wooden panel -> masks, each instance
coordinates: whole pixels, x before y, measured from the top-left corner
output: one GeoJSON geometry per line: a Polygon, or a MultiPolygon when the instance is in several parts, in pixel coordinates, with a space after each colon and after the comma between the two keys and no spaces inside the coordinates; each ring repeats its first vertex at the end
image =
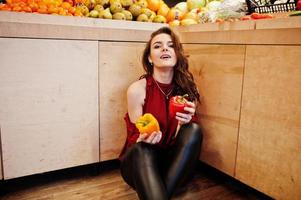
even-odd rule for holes
{"type": "Polygon", "coordinates": [[[99,42],[99,80],[100,118],[100,160],[102,161],[117,158],[125,141],[126,133],[126,129],[125,122],[123,118],[127,110],[126,97],[126,92],[129,85],[140,77],[144,73],[141,61],[145,44],[141,43],[125,43],[99,42]]]}
{"type": "Polygon", "coordinates": [[[215,31],[211,31],[203,32],[205,31],[193,32],[185,32],[181,33],[180,38],[183,43],[197,43],[202,44],[200,43],[211,44],[260,44],[258,45],[265,44],[301,44],[301,38],[299,37],[301,33],[301,28],[299,27],[297,28],[293,28],[287,29],[283,28],[279,29],[271,29],[249,30],[243,30],[215,31]]]}
{"type": "Polygon", "coordinates": [[[204,134],[204,138],[201,156],[201,160],[230,175],[234,176],[234,170],[236,154],[238,132],[239,114],[240,110],[241,94],[244,60],[245,46],[239,45],[230,45],[226,46],[216,45],[194,45],[185,45],[184,47],[189,58],[190,67],[202,96],[201,103],[198,108],[198,112],[200,113],[200,122],[203,128],[204,134]]]}
{"type": "Polygon", "coordinates": [[[236,178],[261,191],[277,199],[300,199],[301,195],[301,175],[300,171],[301,165],[301,77],[300,59],[301,51],[301,46],[247,46],[245,75],[243,93],[241,117],[236,174],[236,178]]]}
{"type": "Polygon", "coordinates": [[[1,145],[2,147],[1,142],[1,122],[0,125],[0,180],[4,179],[3,178],[3,169],[2,165],[3,167],[2,156],[2,152],[1,148],[2,150],[1,145]]]}
{"type": "Polygon", "coordinates": [[[90,163],[99,162],[98,103],[98,67],[98,42],[84,41],[17,39],[0,39],[0,55],[1,59],[0,74],[0,119],[3,157],[4,175],[5,179],[11,178],[90,163]]]}
{"type": "Polygon", "coordinates": [[[155,30],[163,26],[168,26],[167,24],[155,23],[147,23],[132,21],[97,19],[88,18],[47,15],[39,15],[28,13],[4,12],[0,12],[0,36],[5,37],[19,37],[42,38],[77,39],[102,40],[131,41],[147,41],[151,33],[155,30]]]}

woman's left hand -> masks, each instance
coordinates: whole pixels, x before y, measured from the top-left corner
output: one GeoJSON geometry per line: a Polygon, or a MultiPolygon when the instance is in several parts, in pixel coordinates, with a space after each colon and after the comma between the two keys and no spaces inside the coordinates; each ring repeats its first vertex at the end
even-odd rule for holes
{"type": "Polygon", "coordinates": [[[176,114],[176,118],[179,122],[180,125],[186,124],[190,122],[195,113],[196,105],[192,102],[187,102],[185,108],[184,106],[184,111],[185,109],[186,113],[182,113],[178,112],[176,114]]]}

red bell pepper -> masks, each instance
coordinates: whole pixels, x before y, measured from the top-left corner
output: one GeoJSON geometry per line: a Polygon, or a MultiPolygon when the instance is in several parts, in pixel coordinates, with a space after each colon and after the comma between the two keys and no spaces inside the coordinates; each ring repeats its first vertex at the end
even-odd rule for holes
{"type": "Polygon", "coordinates": [[[184,108],[187,105],[185,104],[189,101],[184,97],[188,97],[188,95],[186,94],[182,96],[175,96],[170,99],[169,104],[169,117],[171,118],[175,118],[177,112],[185,113],[184,108]]]}
{"type": "Polygon", "coordinates": [[[297,10],[301,10],[301,0],[298,0],[297,5],[297,10]]]}

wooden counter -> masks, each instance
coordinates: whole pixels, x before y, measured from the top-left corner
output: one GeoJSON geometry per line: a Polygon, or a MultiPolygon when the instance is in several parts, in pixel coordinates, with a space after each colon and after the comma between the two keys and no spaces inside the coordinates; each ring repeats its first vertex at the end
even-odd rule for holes
{"type": "Polygon", "coordinates": [[[167,25],[162,24],[137,22],[129,21],[109,20],[78,17],[62,16],[58,16],[37,14],[6,12],[0,11],[0,37],[35,38],[64,39],[89,40],[104,41],[133,41],[140,42],[147,41],[151,32],[152,32],[160,27],[167,25]]]}
{"type": "Polygon", "coordinates": [[[301,151],[301,71],[299,59],[301,55],[301,17],[290,17],[292,18],[271,19],[252,21],[242,21],[230,23],[196,25],[185,27],[179,27],[175,28],[185,46],[186,53],[189,57],[190,67],[203,97],[202,102],[198,110],[201,117],[200,122],[204,131],[204,142],[202,150],[201,160],[234,177],[246,184],[277,199],[298,199],[301,195],[301,173],[297,171],[301,166],[301,160],[299,155],[301,151]]]}
{"type": "Polygon", "coordinates": [[[124,142],[126,133],[122,115],[126,112],[126,103],[119,98],[125,99],[126,88],[143,73],[140,61],[145,42],[153,31],[165,25],[133,22],[57,16],[7,12],[0,12],[0,58],[1,62],[0,71],[0,120],[4,179],[8,179],[33,174],[102,161],[116,158],[124,142]]]}
{"type": "MultiPolygon", "coordinates": [[[[119,100],[125,98],[127,86],[142,74],[141,59],[142,52],[151,32],[165,25],[161,24],[43,15],[6,12],[0,12],[0,120],[3,168],[3,178],[7,179],[117,158],[125,138],[125,125],[123,118],[126,111],[126,103],[119,100]]],[[[301,148],[300,114],[301,94],[301,72],[298,58],[301,54],[301,17],[205,24],[173,28],[178,34],[183,44],[190,63],[190,69],[202,95],[202,101],[198,108],[200,123],[204,132],[204,141],[202,149],[201,160],[260,191],[278,199],[297,199],[301,194],[300,154],[301,148]]]]}

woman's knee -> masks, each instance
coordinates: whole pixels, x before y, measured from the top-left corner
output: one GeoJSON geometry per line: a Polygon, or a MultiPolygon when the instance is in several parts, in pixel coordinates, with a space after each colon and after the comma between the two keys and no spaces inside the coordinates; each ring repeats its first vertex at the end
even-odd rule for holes
{"type": "Polygon", "coordinates": [[[193,144],[197,144],[201,145],[203,136],[201,129],[199,125],[195,123],[188,123],[190,124],[186,124],[181,127],[179,136],[180,141],[186,144],[188,143],[193,144]]]}
{"type": "Polygon", "coordinates": [[[134,164],[142,165],[147,164],[154,161],[156,155],[154,145],[142,142],[138,142],[140,143],[136,143],[129,151],[130,156],[133,163],[134,164]]]}

